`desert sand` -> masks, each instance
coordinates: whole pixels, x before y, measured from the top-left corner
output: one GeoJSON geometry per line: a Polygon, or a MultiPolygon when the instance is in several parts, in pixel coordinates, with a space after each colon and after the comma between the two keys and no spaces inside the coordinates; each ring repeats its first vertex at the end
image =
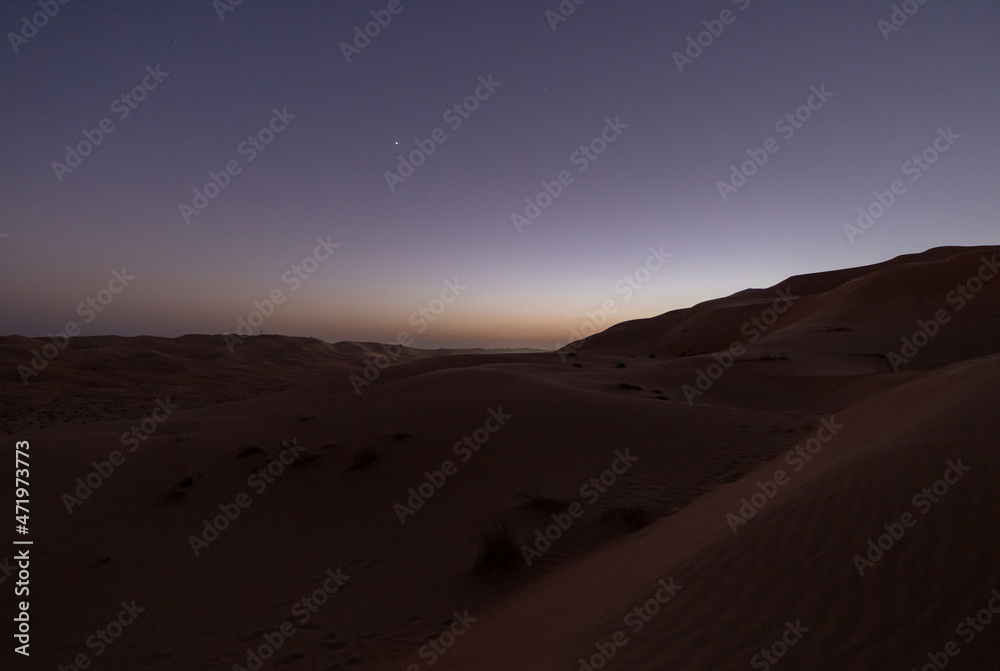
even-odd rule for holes
{"type": "MultiPolygon", "coordinates": [[[[655,317],[620,324],[556,353],[404,351],[356,394],[356,381],[383,348],[375,343],[337,343],[269,335],[250,338],[230,354],[221,336],[77,338],[25,386],[17,371],[47,339],[1,337],[0,447],[5,475],[13,479],[14,441],[29,441],[32,473],[31,665],[4,647],[4,668],[154,670],[211,669],[539,670],[932,669],[1000,669],[1000,314],[1000,276],[990,270],[1000,248],[938,248],[867,267],[801,276],[655,317]],[[484,546],[476,531],[506,524],[513,542],[484,546]]],[[[10,524],[4,525],[2,560],[11,546],[10,524]]],[[[3,571],[5,601],[13,578],[3,571]]]]}

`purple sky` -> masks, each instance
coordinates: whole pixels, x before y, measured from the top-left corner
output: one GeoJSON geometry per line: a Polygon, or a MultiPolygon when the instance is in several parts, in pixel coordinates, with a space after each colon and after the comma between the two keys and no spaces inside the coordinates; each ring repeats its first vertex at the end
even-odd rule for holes
{"type": "Polygon", "coordinates": [[[283,300],[262,323],[263,331],[341,340],[393,341],[405,329],[416,346],[558,346],[607,303],[615,308],[607,323],[658,314],[750,287],[768,286],[794,274],[867,264],[941,245],[996,244],[1000,191],[1000,6],[987,0],[897,4],[918,10],[895,30],[892,2],[586,2],[564,21],[552,21],[560,2],[475,3],[410,1],[341,2],[246,0],[221,17],[211,1],[180,3],[69,2],[35,31],[22,23],[41,11],[37,0],[14,0],[0,9],[2,82],[0,269],[0,334],[47,335],[75,322],[82,334],[163,335],[233,332],[275,290],[283,300]],[[187,223],[180,208],[229,164],[228,185],[187,223]],[[843,228],[897,181],[893,202],[862,235],[843,228]],[[515,226],[511,216],[563,176],[560,192],[530,225],[515,226]],[[376,11],[392,20],[347,62],[343,47],[376,11]],[[403,181],[385,178],[419,141],[435,150],[403,181]],[[768,158],[738,189],[719,189],[751,155],[768,158]],[[101,142],[70,171],[66,146],[86,142],[84,130],[101,142]],[[679,69],[674,53],[722,28],[707,47],[679,69]],[[135,277],[118,293],[101,292],[122,268],[135,277]],[[312,266],[318,237],[340,245],[312,266]]]}

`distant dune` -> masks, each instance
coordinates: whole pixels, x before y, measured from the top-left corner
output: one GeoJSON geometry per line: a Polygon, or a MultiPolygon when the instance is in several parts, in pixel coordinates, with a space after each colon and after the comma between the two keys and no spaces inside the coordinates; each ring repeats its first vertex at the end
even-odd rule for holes
{"type": "Polygon", "coordinates": [[[253,336],[230,352],[221,336],[76,338],[24,384],[22,370],[49,340],[0,337],[0,427],[4,464],[12,464],[14,440],[31,441],[33,521],[32,608],[38,669],[88,662],[101,669],[360,669],[395,670],[882,669],[996,669],[1000,655],[1000,458],[1000,271],[995,268],[1000,247],[936,249],[867,267],[801,276],[650,318],[623,323],[555,352],[387,350],[377,343],[336,343],[279,336],[253,336]],[[107,643],[94,635],[122,612],[122,601],[145,609],[107,643]]]}

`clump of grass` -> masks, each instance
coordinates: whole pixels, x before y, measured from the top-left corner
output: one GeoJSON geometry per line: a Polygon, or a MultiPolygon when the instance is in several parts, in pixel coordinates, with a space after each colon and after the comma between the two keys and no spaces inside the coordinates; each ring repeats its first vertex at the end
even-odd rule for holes
{"type": "Polygon", "coordinates": [[[261,447],[257,446],[247,446],[237,454],[237,458],[244,458],[246,457],[264,453],[264,451],[261,447]]]}
{"type": "Polygon", "coordinates": [[[362,448],[354,453],[353,460],[351,466],[352,469],[358,470],[367,468],[373,464],[378,458],[378,453],[373,448],[362,448]]]}
{"type": "Polygon", "coordinates": [[[535,490],[533,489],[519,494],[526,500],[522,507],[529,510],[543,510],[547,513],[563,511],[568,506],[568,502],[557,497],[544,495],[535,490]]]}
{"type": "Polygon", "coordinates": [[[179,498],[185,496],[189,493],[189,489],[195,485],[197,479],[202,474],[198,473],[194,473],[187,476],[176,485],[170,489],[168,497],[171,498],[179,498]]]}
{"type": "Polygon", "coordinates": [[[478,546],[478,550],[475,560],[475,567],[477,571],[482,572],[509,566],[518,555],[518,551],[513,530],[509,521],[505,518],[498,518],[477,526],[475,541],[478,546]]]}
{"type": "Polygon", "coordinates": [[[654,517],[650,511],[641,506],[625,506],[607,510],[602,516],[602,520],[617,521],[626,527],[631,530],[638,530],[647,526],[653,521],[654,517]]]}
{"type": "Polygon", "coordinates": [[[289,465],[294,468],[301,467],[321,459],[324,455],[322,451],[315,450],[311,450],[302,453],[289,465]]]}

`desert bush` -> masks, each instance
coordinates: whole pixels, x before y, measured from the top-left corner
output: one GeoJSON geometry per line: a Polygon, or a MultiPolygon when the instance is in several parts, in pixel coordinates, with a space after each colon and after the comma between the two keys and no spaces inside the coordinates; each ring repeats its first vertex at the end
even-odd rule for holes
{"type": "Polygon", "coordinates": [[[352,469],[363,469],[368,467],[378,459],[378,453],[373,448],[363,448],[354,453],[354,454],[351,466],[352,469]]]}
{"type": "Polygon", "coordinates": [[[509,565],[518,554],[518,549],[510,522],[505,518],[498,518],[478,526],[475,535],[475,541],[478,547],[475,563],[476,570],[485,571],[509,565]]]}

